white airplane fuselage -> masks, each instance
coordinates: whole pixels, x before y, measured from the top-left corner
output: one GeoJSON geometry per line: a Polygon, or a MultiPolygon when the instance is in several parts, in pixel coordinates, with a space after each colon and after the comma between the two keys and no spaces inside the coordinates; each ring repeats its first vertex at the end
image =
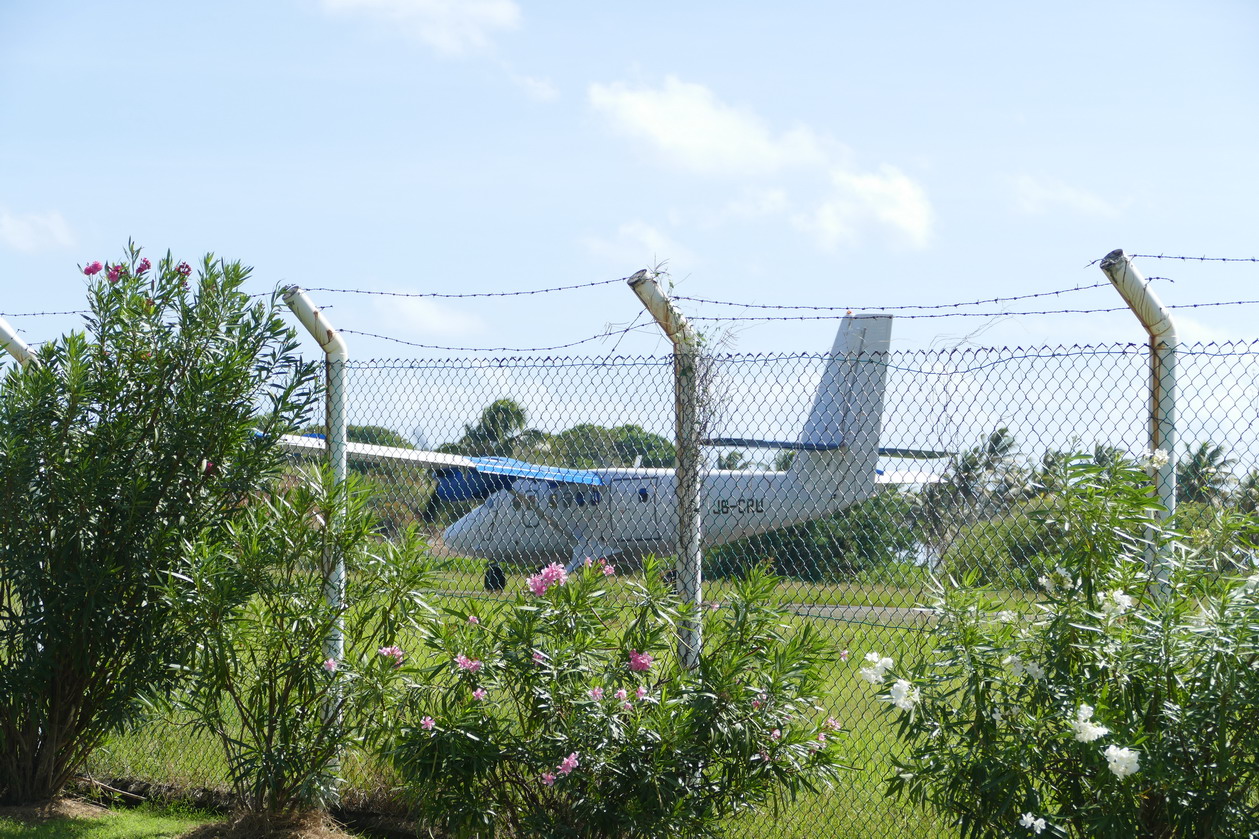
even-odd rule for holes
{"type": "MultiPolygon", "coordinates": [[[[844,318],[825,364],[810,411],[796,442],[719,438],[713,445],[749,445],[792,450],[794,455],[787,472],[709,470],[701,473],[702,543],[711,546],[827,515],[868,497],[874,493],[891,317],[875,315],[844,318]]],[[[447,551],[491,560],[530,563],[559,562],[571,567],[588,558],[676,554],[678,503],[674,470],[634,468],[557,469],[516,462],[469,464],[510,477],[511,483],[487,496],[484,503],[444,530],[447,551]]]]}
{"type": "MultiPolygon", "coordinates": [[[[518,480],[511,489],[495,492],[480,506],[447,528],[443,538],[447,550],[464,555],[529,564],[556,562],[567,565],[583,556],[632,558],[676,554],[677,506],[675,471],[669,469],[609,468],[588,470],[602,478],[603,486],[552,484],[542,481],[518,480]]],[[[711,546],[823,516],[868,496],[873,490],[873,469],[862,464],[861,475],[849,475],[832,467],[825,471],[802,469],[785,472],[711,470],[701,474],[702,544],[711,546]],[[812,478],[830,478],[825,486],[812,478]]],[[[828,452],[827,460],[845,461],[844,452],[828,452]]]]}

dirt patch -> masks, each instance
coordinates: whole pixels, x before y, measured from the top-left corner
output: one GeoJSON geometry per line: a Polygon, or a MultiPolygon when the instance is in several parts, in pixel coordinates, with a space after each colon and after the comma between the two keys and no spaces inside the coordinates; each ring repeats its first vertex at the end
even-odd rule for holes
{"type": "Polygon", "coordinates": [[[356,839],[353,834],[348,833],[323,813],[312,813],[298,816],[284,817],[270,817],[254,814],[240,815],[228,821],[200,826],[182,835],[180,839],[356,839]]]}
{"type": "Polygon", "coordinates": [[[58,798],[50,802],[40,805],[0,806],[0,817],[22,823],[36,823],[56,819],[82,819],[99,818],[108,812],[104,807],[76,798],[58,798]]]}

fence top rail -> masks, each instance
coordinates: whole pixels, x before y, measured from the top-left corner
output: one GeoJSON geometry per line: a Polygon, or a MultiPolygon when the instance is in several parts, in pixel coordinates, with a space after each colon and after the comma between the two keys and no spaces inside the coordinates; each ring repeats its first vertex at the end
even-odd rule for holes
{"type": "MultiPolygon", "coordinates": [[[[361,369],[479,369],[501,367],[621,367],[668,366],[672,364],[672,354],[626,356],[481,356],[431,359],[384,358],[347,361],[347,367],[361,369]]],[[[1145,343],[1126,342],[1113,344],[986,347],[968,347],[894,350],[881,355],[889,366],[906,366],[917,360],[934,359],[962,360],[992,358],[1002,361],[1112,355],[1142,356],[1149,350],[1145,343]]],[[[1259,354],[1259,338],[1222,342],[1181,343],[1177,350],[1183,356],[1246,356],[1259,354]]],[[[713,362],[724,364],[748,364],[788,361],[813,361],[827,358],[826,352],[804,352],[752,353],[723,353],[706,356],[713,362]]],[[[955,369],[946,372],[962,372],[955,369]]]]}

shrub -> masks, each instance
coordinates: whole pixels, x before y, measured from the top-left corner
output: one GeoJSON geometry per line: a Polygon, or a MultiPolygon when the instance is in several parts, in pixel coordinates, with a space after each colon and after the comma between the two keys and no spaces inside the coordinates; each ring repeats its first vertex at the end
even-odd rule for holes
{"type": "Polygon", "coordinates": [[[1259,822],[1259,725],[1259,577],[1221,576],[1209,551],[1187,549],[1156,528],[1147,476],[1126,466],[1108,474],[1101,467],[1077,464],[1071,468],[1068,489],[1048,521],[1062,530],[1054,569],[1041,577],[1041,600],[1031,614],[1008,611],[970,588],[948,585],[937,608],[937,644],[930,661],[900,672],[892,661],[871,653],[862,674],[880,688],[908,749],[888,790],[934,806],[969,837],[1054,836],[1099,837],[1252,837],[1259,822]],[[1142,557],[1149,538],[1168,563],[1162,580],[1148,573],[1142,557]]]}
{"type": "Polygon", "coordinates": [[[371,742],[390,716],[405,636],[414,636],[428,608],[418,593],[430,571],[425,546],[412,529],[395,542],[378,542],[372,535],[376,523],[355,477],[338,486],[327,470],[308,473],[300,483],[253,498],[243,516],[219,538],[202,542],[172,586],[184,606],[179,617],[196,646],[188,687],[178,703],[223,744],[232,785],[246,811],[267,816],[288,816],[330,804],[340,783],[338,757],[347,747],[371,742]],[[347,589],[339,608],[327,602],[332,570],[329,557],[340,555],[347,575],[347,589]],[[342,632],[347,649],[341,657],[328,647],[332,629],[342,632]]]}
{"type": "Polygon", "coordinates": [[[276,299],[255,303],[242,289],[250,270],[207,255],[189,289],[193,268],[168,256],[153,266],[133,247],[124,262],[107,266],[91,263],[87,333],[73,333],[41,347],[36,364],[10,369],[0,389],[0,751],[0,801],[41,801],[55,795],[102,739],[135,717],[142,693],[170,688],[188,643],[170,618],[173,606],[163,595],[167,580],[199,533],[220,528],[238,514],[243,501],[280,468],[275,439],[300,424],[313,402],[313,369],[297,361],[295,337],[279,315],[276,299]]]}
{"type": "Polygon", "coordinates": [[[815,701],[824,649],[808,626],[791,633],[768,604],[776,582],[758,571],[737,585],[734,597],[704,616],[705,648],[697,671],[681,669],[673,652],[676,622],[687,614],[677,596],[664,588],[659,567],[649,560],[642,583],[620,583],[602,562],[568,576],[555,564],[529,580],[532,592],[493,616],[452,609],[430,637],[431,664],[420,670],[391,759],[426,820],[458,836],[495,834],[586,837],[711,835],[721,818],[814,788],[832,778],[838,766],[833,728],[818,722],[815,701]]]}
{"type": "Polygon", "coordinates": [[[1054,565],[1052,557],[1061,534],[1048,512],[1055,508],[1056,499],[1042,498],[1023,503],[997,518],[981,521],[964,527],[943,555],[941,564],[946,573],[959,579],[965,578],[973,584],[1030,589],[1035,588],[1037,578],[1054,565]]]}

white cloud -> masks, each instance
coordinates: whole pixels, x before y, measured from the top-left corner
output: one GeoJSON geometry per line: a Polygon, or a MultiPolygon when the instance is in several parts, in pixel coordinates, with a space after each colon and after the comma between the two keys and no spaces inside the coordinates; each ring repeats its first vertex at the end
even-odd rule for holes
{"type": "Polygon", "coordinates": [[[487,48],[492,31],[514,28],[520,21],[520,10],[514,0],[323,0],[324,9],[335,12],[358,13],[396,25],[443,54],[456,55],[487,48]]]}
{"type": "Polygon", "coordinates": [[[776,136],[754,114],[721,103],[707,87],[669,76],[661,89],[634,88],[622,83],[589,85],[589,97],[592,105],[630,136],[646,141],[671,162],[685,169],[705,174],[734,175],[757,175],[773,173],[788,167],[819,164],[826,159],[818,138],[806,128],[800,127],[776,136]]]}
{"type": "Polygon", "coordinates": [[[556,100],[559,96],[559,92],[554,85],[547,80],[518,73],[506,67],[509,80],[526,94],[530,98],[540,102],[547,102],[556,100]]]}
{"type": "Polygon", "coordinates": [[[722,211],[723,216],[744,220],[752,220],[785,213],[790,208],[790,200],[785,189],[778,188],[752,189],[726,204],[722,211]]]}
{"type": "Polygon", "coordinates": [[[1022,212],[1035,215],[1059,209],[1066,209],[1079,214],[1098,217],[1113,218],[1119,214],[1119,210],[1111,203],[1097,194],[1071,186],[1057,179],[1035,177],[1023,173],[1012,180],[1016,207],[1022,212]]]}
{"type": "Polygon", "coordinates": [[[704,85],[685,82],[670,75],[659,89],[618,83],[589,85],[589,103],[619,130],[651,148],[670,164],[692,173],[747,181],[796,177],[797,182],[824,182],[829,186],[823,197],[793,198],[781,183],[750,185],[713,216],[717,219],[747,219],[778,215],[788,218],[800,229],[810,232],[825,249],[856,241],[860,232],[871,226],[893,229],[912,247],[924,247],[930,239],[934,216],[924,188],[898,168],[883,164],[872,172],[856,170],[850,163],[851,152],[844,146],[802,125],[776,133],[753,112],[723,103],[704,85]]]}
{"type": "Polygon", "coordinates": [[[71,247],[74,243],[74,238],[66,221],[58,212],[16,214],[0,207],[0,244],[15,250],[30,252],[47,249],[71,247]]]}
{"type": "Polygon", "coordinates": [[[834,195],[810,212],[795,215],[792,220],[799,228],[813,232],[824,247],[832,248],[841,243],[855,241],[860,228],[870,222],[880,223],[898,232],[913,247],[923,247],[929,242],[933,221],[933,211],[923,188],[895,167],[884,165],[875,173],[857,174],[837,169],[831,172],[831,178],[836,188],[834,195]]]}
{"type": "Polygon", "coordinates": [[[484,333],[486,323],[479,317],[425,298],[381,298],[373,301],[379,330],[392,335],[409,336],[405,339],[423,343],[432,343],[435,338],[445,339],[464,338],[484,333]]]}
{"type": "Polygon", "coordinates": [[[599,256],[624,264],[627,274],[644,267],[655,267],[658,262],[667,261],[690,266],[695,264],[697,258],[687,249],[656,228],[640,220],[636,220],[620,225],[615,235],[609,238],[599,237],[588,237],[582,241],[589,251],[599,256]]]}

